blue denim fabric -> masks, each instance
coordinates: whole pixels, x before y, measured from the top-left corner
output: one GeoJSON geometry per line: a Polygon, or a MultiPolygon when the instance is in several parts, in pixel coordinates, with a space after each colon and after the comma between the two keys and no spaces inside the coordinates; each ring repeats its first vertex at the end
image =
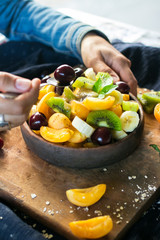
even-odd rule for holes
{"type": "Polygon", "coordinates": [[[48,46],[52,47],[55,51],[62,52],[70,56],[74,56],[78,58],[82,61],[80,54],[80,49],[81,41],[85,34],[91,31],[96,31],[98,35],[102,36],[107,40],[108,40],[106,36],[102,33],[91,26],[85,24],[61,13],[56,11],[51,8],[42,6],[35,2],[31,0],[0,0],[0,32],[2,33],[11,40],[20,41],[38,41],[48,46]]]}
{"type": "Polygon", "coordinates": [[[39,232],[34,230],[31,226],[29,226],[25,223],[11,210],[6,206],[4,204],[0,203],[0,240],[45,240],[45,239],[39,232]]]}

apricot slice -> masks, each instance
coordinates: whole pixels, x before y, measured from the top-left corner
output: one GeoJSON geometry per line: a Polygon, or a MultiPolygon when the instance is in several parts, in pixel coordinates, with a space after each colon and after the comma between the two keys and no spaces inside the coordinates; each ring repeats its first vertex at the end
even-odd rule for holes
{"type": "Polygon", "coordinates": [[[81,189],[71,189],[66,191],[66,195],[69,201],[75,205],[78,206],[84,207],[92,205],[98,201],[104,194],[106,190],[106,184],[100,184],[92,187],[81,189]]]}
{"type": "Polygon", "coordinates": [[[88,109],[92,111],[97,110],[102,110],[109,109],[113,105],[115,101],[115,97],[111,96],[108,96],[104,99],[102,99],[90,97],[86,97],[83,102],[83,103],[88,109]]]}
{"type": "Polygon", "coordinates": [[[86,119],[89,113],[89,112],[88,108],[82,103],[74,100],[72,101],[71,102],[71,112],[74,116],[78,116],[80,118],[84,120],[86,119]]]}
{"type": "Polygon", "coordinates": [[[60,129],[55,129],[48,127],[42,126],[40,129],[40,135],[46,140],[50,142],[56,143],[65,142],[69,140],[73,134],[74,132],[70,129],[66,128],[60,129]]]}
{"type": "Polygon", "coordinates": [[[55,96],[55,93],[54,92],[50,92],[48,93],[42,97],[42,99],[38,102],[37,107],[37,111],[42,113],[46,116],[47,120],[53,113],[53,111],[47,104],[47,100],[50,99],[50,98],[55,96]]]}
{"type": "Polygon", "coordinates": [[[65,115],[61,113],[55,113],[49,118],[48,122],[48,126],[55,129],[69,128],[73,125],[72,124],[69,118],[65,115]]]}
{"type": "Polygon", "coordinates": [[[120,104],[114,104],[109,110],[114,112],[118,117],[120,117],[122,113],[122,108],[120,104]]]}
{"type": "Polygon", "coordinates": [[[112,230],[113,226],[113,222],[110,216],[108,215],[104,215],[106,216],[101,216],[93,218],[91,218],[87,220],[74,221],[69,223],[70,228],[72,232],[76,237],[80,238],[91,239],[95,239],[100,238],[106,235],[112,230]]]}
{"type": "Polygon", "coordinates": [[[54,92],[55,88],[55,86],[51,85],[46,85],[42,87],[39,92],[38,100],[41,100],[43,96],[50,92],[54,92]]]}
{"type": "Polygon", "coordinates": [[[74,132],[72,136],[69,140],[70,143],[80,143],[85,141],[87,137],[83,134],[78,131],[77,129],[73,129],[74,132]]]}
{"type": "Polygon", "coordinates": [[[128,94],[122,94],[123,98],[123,101],[129,101],[130,99],[130,95],[128,94]]]}

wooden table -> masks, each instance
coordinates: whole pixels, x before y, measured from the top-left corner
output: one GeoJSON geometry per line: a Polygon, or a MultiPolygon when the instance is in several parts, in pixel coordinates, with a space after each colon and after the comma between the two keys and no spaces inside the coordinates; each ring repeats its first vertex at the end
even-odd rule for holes
{"type": "Polygon", "coordinates": [[[109,215],[112,217],[114,224],[113,230],[106,237],[102,238],[107,240],[120,239],[124,234],[150,205],[151,205],[160,192],[160,160],[159,155],[149,144],[160,144],[160,124],[156,121],[152,115],[145,115],[145,123],[144,132],[141,143],[133,154],[118,163],[102,168],[86,170],[69,169],[61,168],[51,165],[34,155],[27,147],[22,137],[21,132],[19,127],[0,134],[5,143],[4,148],[0,152],[0,198],[21,209],[29,215],[67,238],[67,239],[78,239],[72,235],[68,225],[70,221],[85,219],[102,215],[109,215]],[[100,201],[88,208],[77,207],[71,204],[67,199],[65,193],[66,189],[89,187],[101,183],[107,183],[107,191],[100,201]]]}

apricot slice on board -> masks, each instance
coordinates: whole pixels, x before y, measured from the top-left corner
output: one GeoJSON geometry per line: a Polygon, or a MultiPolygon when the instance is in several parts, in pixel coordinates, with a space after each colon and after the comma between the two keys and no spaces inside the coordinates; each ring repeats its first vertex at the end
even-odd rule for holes
{"type": "Polygon", "coordinates": [[[37,107],[37,111],[42,113],[46,116],[47,120],[53,113],[53,111],[47,104],[47,100],[51,98],[51,97],[55,97],[55,93],[54,92],[50,92],[48,93],[42,97],[42,99],[38,102],[37,107]]]}
{"type": "Polygon", "coordinates": [[[91,239],[95,239],[100,238],[106,235],[112,230],[113,226],[113,222],[110,216],[108,215],[104,215],[106,216],[101,216],[93,218],[86,220],[74,221],[69,223],[70,228],[73,234],[79,238],[91,239]]]}
{"type": "Polygon", "coordinates": [[[46,140],[50,142],[56,143],[65,142],[69,140],[73,134],[74,132],[70,129],[66,128],[60,129],[55,129],[48,127],[42,126],[40,129],[40,135],[46,140]]]}
{"type": "Polygon", "coordinates": [[[108,96],[104,99],[102,99],[90,97],[86,97],[83,102],[83,103],[88,109],[92,111],[97,110],[102,110],[109,109],[113,105],[115,101],[115,97],[111,96],[108,96]]]}
{"type": "Polygon", "coordinates": [[[84,207],[92,205],[98,201],[104,194],[106,190],[106,184],[100,184],[92,187],[81,189],[71,189],[66,191],[66,195],[69,201],[75,205],[79,206],[84,207]]]}

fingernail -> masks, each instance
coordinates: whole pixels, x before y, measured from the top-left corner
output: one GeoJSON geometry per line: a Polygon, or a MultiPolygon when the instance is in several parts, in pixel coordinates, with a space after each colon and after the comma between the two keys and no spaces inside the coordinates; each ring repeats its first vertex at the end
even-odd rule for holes
{"type": "Polygon", "coordinates": [[[31,81],[30,80],[22,79],[16,79],[15,86],[18,90],[25,91],[29,90],[31,87],[31,81]]]}

